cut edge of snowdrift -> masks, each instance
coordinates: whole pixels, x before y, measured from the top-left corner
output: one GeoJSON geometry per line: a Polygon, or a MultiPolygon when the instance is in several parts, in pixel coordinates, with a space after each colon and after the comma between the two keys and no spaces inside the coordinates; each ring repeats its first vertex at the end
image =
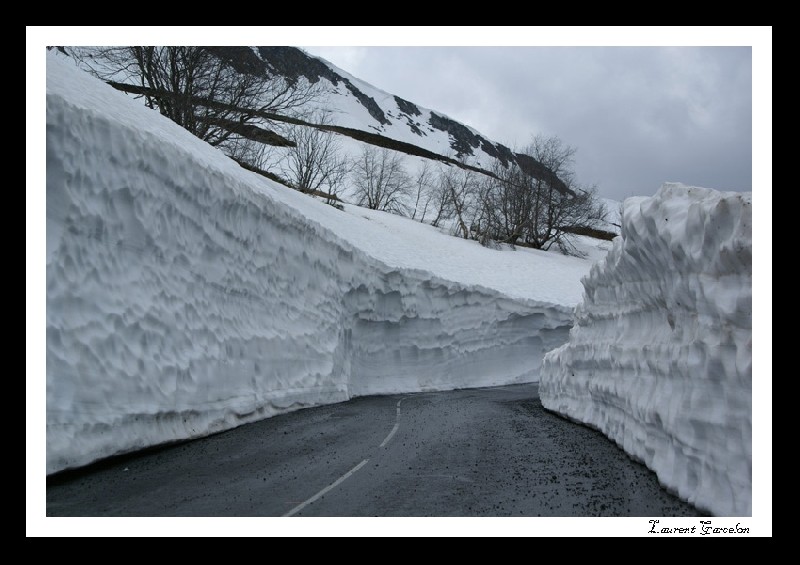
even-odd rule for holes
{"type": "Polygon", "coordinates": [[[625,203],[621,234],[606,259],[594,265],[584,281],[584,300],[575,310],[575,323],[567,343],[545,355],[540,378],[540,397],[545,408],[602,431],[633,457],[655,471],[662,484],[702,510],[718,515],[750,516],[752,509],[752,276],[751,193],[726,193],[668,182],[651,198],[629,198],[625,203]]]}

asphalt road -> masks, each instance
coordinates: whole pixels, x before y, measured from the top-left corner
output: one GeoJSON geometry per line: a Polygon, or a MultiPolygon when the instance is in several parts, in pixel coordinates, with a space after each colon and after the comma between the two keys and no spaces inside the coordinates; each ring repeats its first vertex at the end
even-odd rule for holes
{"type": "Polygon", "coordinates": [[[83,470],[59,474],[47,479],[46,516],[593,516],[704,516],[660,486],[654,473],[632,459],[598,431],[570,422],[542,409],[536,384],[495,388],[361,398],[339,404],[296,411],[206,438],[105,461],[83,470]]]}

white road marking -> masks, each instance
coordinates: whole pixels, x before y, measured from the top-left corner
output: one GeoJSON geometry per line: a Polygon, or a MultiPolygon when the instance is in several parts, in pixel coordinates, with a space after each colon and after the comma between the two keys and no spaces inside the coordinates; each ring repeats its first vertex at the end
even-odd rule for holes
{"type": "MultiPolygon", "coordinates": [[[[348,478],[366,465],[369,459],[365,459],[330,485],[326,487],[307,500],[296,506],[282,516],[289,517],[294,515],[326,494],[341,484],[348,478]]],[[[396,422],[390,432],[379,446],[379,448],[384,448],[391,440],[399,428],[400,409],[400,405],[404,399],[400,399],[396,405],[396,422]]]]}
{"type": "Polygon", "coordinates": [[[302,503],[296,506],[282,516],[284,517],[289,517],[299,512],[304,508],[317,500],[338,486],[368,463],[369,459],[365,459],[330,485],[326,487],[310,498],[302,503]]]}
{"type": "Polygon", "coordinates": [[[386,446],[392,438],[399,428],[400,408],[401,402],[405,399],[401,399],[397,401],[396,416],[396,422],[394,426],[387,436],[379,446],[380,449],[386,446]]]}
{"type": "Polygon", "coordinates": [[[391,431],[390,432],[380,445],[379,448],[383,448],[392,438],[397,431],[399,427],[399,423],[395,423],[395,424],[391,431]]]}

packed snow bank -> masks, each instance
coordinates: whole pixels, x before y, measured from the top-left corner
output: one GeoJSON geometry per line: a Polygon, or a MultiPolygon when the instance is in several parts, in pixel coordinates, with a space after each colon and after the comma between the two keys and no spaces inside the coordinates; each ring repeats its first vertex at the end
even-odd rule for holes
{"type": "Polygon", "coordinates": [[[584,282],[584,302],[575,309],[575,323],[568,343],[544,356],[539,391],[543,406],[596,427],[656,472],[662,482],[688,501],[717,515],[751,515],[751,353],[751,246],[751,193],[727,193],[666,183],[653,198],[632,198],[625,201],[621,236],[605,259],[594,266],[584,282]]]}
{"type": "Polygon", "coordinates": [[[99,458],[173,440],[196,437],[299,407],[342,401],[356,395],[482,386],[536,380],[542,353],[566,341],[573,306],[580,296],[580,277],[588,271],[588,261],[539,252],[497,252],[447,236],[416,222],[354,207],[344,213],[249,172],[160,115],[50,54],[47,71],[47,473],[82,465],[99,458]]]}

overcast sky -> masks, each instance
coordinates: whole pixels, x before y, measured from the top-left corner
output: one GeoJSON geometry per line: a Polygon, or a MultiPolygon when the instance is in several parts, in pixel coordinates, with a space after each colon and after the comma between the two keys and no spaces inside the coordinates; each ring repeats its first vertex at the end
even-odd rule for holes
{"type": "Polygon", "coordinates": [[[620,200],[633,195],[652,195],[665,180],[726,190],[748,191],[752,189],[752,48],[748,47],[336,47],[304,47],[308,52],[320,56],[377,87],[472,126],[491,139],[512,147],[524,147],[536,133],[557,136],[577,149],[575,168],[580,184],[597,184],[601,195],[620,200]]]}

